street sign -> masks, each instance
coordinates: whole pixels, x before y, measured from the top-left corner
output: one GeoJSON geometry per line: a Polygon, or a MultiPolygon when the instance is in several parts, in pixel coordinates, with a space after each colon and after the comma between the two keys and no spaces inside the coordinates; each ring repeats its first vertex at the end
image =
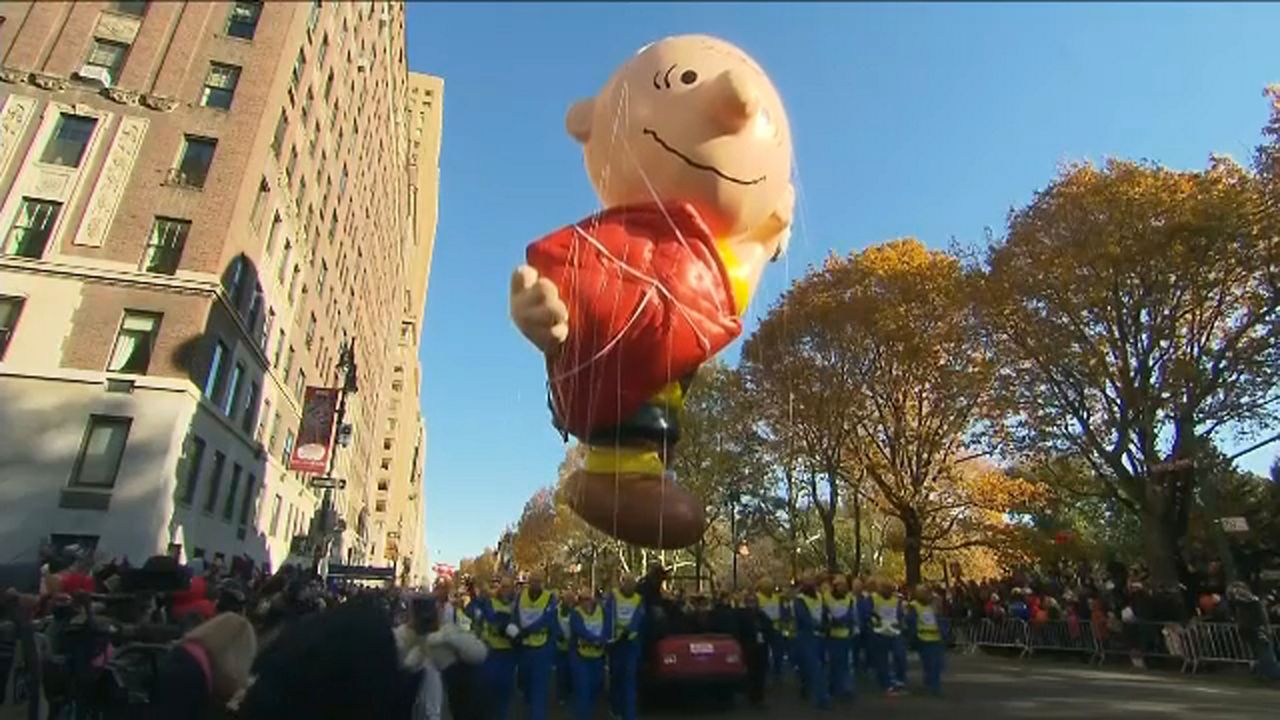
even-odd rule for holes
{"type": "Polygon", "coordinates": [[[345,489],[346,485],[345,479],[334,478],[325,476],[316,476],[311,478],[310,483],[310,487],[314,489],[345,489]]]}
{"type": "Polygon", "coordinates": [[[1220,519],[1223,530],[1230,533],[1248,533],[1249,527],[1245,517],[1224,517],[1220,519]]]}

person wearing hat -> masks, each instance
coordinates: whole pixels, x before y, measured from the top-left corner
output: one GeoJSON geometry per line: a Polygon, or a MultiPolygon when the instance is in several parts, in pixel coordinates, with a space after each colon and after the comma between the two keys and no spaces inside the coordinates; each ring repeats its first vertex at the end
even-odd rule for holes
{"type": "Polygon", "coordinates": [[[902,623],[904,619],[904,611],[901,599],[897,594],[892,582],[881,579],[871,598],[870,614],[866,621],[871,631],[870,647],[878,681],[885,694],[896,695],[904,689],[906,678],[906,650],[902,635],[902,623]]]}
{"type": "Polygon", "coordinates": [[[793,615],[795,622],[794,652],[798,663],[802,686],[817,707],[825,709],[830,705],[828,680],[824,677],[822,641],[826,633],[828,620],[818,588],[818,578],[812,574],[806,574],[799,579],[799,590],[793,602],[793,615]]]}
{"type": "Polygon", "coordinates": [[[782,628],[785,605],[774,584],[766,579],[760,579],[755,597],[760,612],[767,621],[763,625],[763,631],[770,653],[772,670],[775,681],[781,680],[786,652],[782,628]]]}
{"type": "Polygon", "coordinates": [[[481,636],[489,651],[481,671],[485,688],[490,697],[490,707],[493,720],[507,720],[514,691],[517,662],[517,651],[508,632],[508,628],[514,628],[514,615],[516,598],[514,582],[510,576],[505,576],[497,581],[496,589],[491,593],[482,593],[472,604],[475,614],[481,621],[481,636]]]}

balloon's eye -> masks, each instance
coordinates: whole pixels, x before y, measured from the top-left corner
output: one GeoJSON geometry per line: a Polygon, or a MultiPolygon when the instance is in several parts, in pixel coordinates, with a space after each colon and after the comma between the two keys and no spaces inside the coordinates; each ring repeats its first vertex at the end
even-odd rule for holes
{"type": "Polygon", "coordinates": [[[697,81],[698,75],[696,71],[690,69],[684,71],[680,76],[681,82],[686,85],[692,85],[697,81]]]}

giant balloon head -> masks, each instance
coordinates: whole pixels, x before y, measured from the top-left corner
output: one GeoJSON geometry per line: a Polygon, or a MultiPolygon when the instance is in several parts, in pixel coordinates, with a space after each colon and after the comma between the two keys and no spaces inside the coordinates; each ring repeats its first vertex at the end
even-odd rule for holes
{"type": "Polygon", "coordinates": [[[597,96],[574,103],[566,118],[567,131],[583,145],[585,164],[591,181],[604,207],[676,200],[693,204],[716,237],[754,237],[771,257],[783,249],[791,221],[794,192],[791,184],[792,148],[789,125],[780,96],[762,68],[738,47],[703,34],[669,37],[646,46],[616,70],[597,96]]]}

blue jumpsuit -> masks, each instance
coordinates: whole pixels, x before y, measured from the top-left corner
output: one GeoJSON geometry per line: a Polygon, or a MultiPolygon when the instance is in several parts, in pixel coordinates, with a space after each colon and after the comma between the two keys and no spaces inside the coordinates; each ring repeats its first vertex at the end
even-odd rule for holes
{"type": "Polygon", "coordinates": [[[572,700],[574,720],[591,720],[604,680],[604,647],[611,630],[609,616],[598,603],[592,613],[586,613],[581,607],[573,609],[570,619],[570,663],[573,679],[573,693],[572,700]]]}
{"type": "Polygon", "coordinates": [[[858,622],[854,597],[846,593],[841,599],[830,593],[825,593],[823,600],[828,619],[827,636],[825,640],[829,675],[830,692],[837,698],[850,699],[856,694],[856,684],[851,683],[850,661],[853,637],[857,634],[858,622]]]}
{"type": "Polygon", "coordinates": [[[645,618],[641,595],[634,593],[626,597],[616,590],[607,597],[605,611],[610,619],[614,641],[609,647],[610,707],[613,715],[624,720],[636,720],[637,714],[638,691],[637,686],[638,666],[641,652],[640,641],[640,630],[645,618]]]}
{"type": "Polygon", "coordinates": [[[775,680],[781,680],[786,652],[786,640],[783,633],[783,626],[787,612],[786,605],[778,594],[757,593],[757,601],[761,611],[769,620],[769,625],[765,632],[769,649],[771,669],[775,680]]]}
{"type": "Polygon", "coordinates": [[[519,652],[520,669],[527,684],[525,695],[527,711],[525,720],[546,720],[549,711],[551,678],[555,657],[555,645],[551,635],[556,624],[556,600],[548,591],[543,590],[537,599],[531,598],[527,588],[518,595],[515,615],[519,623],[521,648],[519,652]]]}
{"type": "Polygon", "coordinates": [[[802,594],[798,594],[794,602],[795,639],[793,645],[803,684],[808,691],[812,702],[819,708],[828,708],[830,703],[827,682],[824,676],[822,659],[823,651],[822,645],[825,613],[820,598],[802,594]]]}
{"type": "Polygon", "coordinates": [[[870,615],[866,620],[870,630],[870,660],[875,668],[878,681],[884,691],[897,691],[906,685],[906,648],[901,633],[901,624],[904,618],[903,604],[896,595],[886,597],[876,593],[871,596],[870,615]]]}
{"type": "Polygon", "coordinates": [[[945,646],[943,642],[943,628],[934,608],[930,605],[914,601],[908,605],[906,621],[907,636],[914,642],[920,657],[925,687],[931,694],[941,695],[941,678],[945,662],[945,646]]]}
{"type": "Polygon", "coordinates": [[[507,628],[513,621],[514,603],[498,598],[483,598],[472,601],[468,608],[481,623],[482,637],[488,649],[481,671],[485,690],[489,697],[493,720],[506,720],[509,714],[511,701],[514,691],[517,662],[517,653],[506,633],[507,628]]]}

